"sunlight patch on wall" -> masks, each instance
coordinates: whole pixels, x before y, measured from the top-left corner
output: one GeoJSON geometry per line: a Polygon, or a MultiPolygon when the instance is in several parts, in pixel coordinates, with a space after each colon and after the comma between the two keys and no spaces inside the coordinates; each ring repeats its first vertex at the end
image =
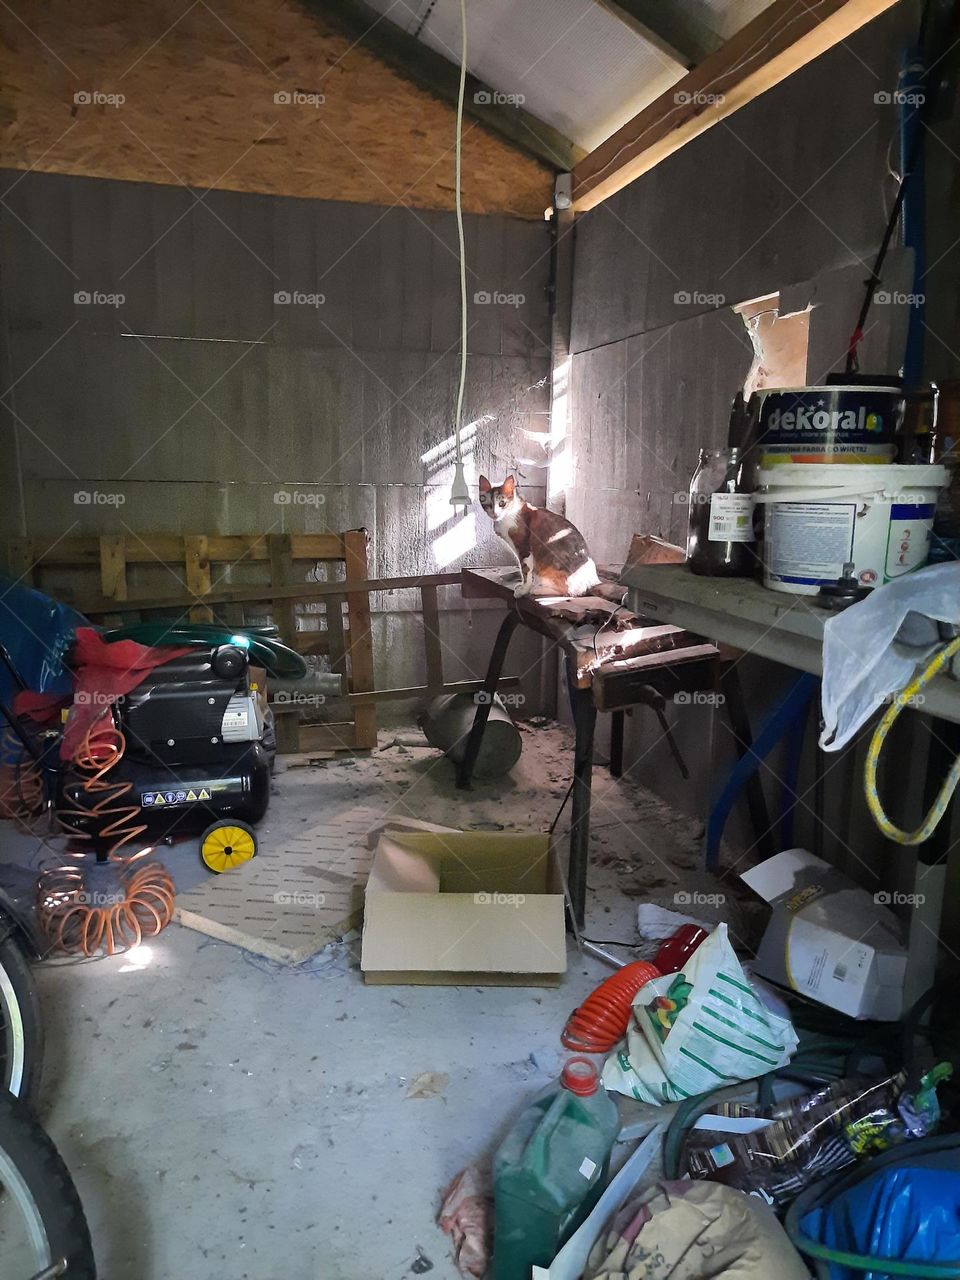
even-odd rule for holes
{"type": "Polygon", "coordinates": [[[549,456],[549,466],[547,476],[547,505],[562,504],[566,494],[573,482],[574,468],[571,442],[568,433],[569,384],[571,360],[567,358],[555,367],[552,380],[549,456]]]}

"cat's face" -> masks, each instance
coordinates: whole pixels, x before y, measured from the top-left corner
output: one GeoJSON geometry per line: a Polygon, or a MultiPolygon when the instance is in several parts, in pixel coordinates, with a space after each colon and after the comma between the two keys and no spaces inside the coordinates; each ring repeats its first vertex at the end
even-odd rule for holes
{"type": "Polygon", "coordinates": [[[500,486],[493,486],[485,476],[481,475],[479,479],[479,498],[482,508],[490,518],[496,520],[505,518],[520,506],[521,501],[513,475],[508,476],[500,486]]]}

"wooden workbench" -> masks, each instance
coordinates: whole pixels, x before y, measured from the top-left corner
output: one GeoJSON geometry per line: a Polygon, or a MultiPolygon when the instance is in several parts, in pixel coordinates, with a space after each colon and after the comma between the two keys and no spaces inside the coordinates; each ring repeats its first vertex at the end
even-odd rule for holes
{"type": "Polygon", "coordinates": [[[514,596],[521,575],[515,568],[463,569],[460,586],[465,599],[501,599],[508,608],[492,651],[483,687],[489,698],[479,698],[473,724],[458,771],[457,785],[469,787],[489,712],[513,632],[521,624],[550,640],[564,657],[575,731],[568,886],[575,924],[583,925],[586,893],[593,752],[597,711],[613,712],[610,761],[611,774],[619,777],[622,769],[623,722],[625,709],[634,705],[653,706],[674,750],[662,709],[664,694],[715,686],[719,648],[675,625],[648,622],[624,605],[626,590],[613,572],[600,571],[604,581],[590,597],[514,596]]]}

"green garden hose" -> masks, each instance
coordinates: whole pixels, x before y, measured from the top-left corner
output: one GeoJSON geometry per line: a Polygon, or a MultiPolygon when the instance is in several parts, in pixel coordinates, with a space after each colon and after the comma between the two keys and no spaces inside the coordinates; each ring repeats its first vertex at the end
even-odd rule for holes
{"type": "Polygon", "coordinates": [[[281,641],[276,627],[232,627],[216,623],[193,623],[153,621],[131,624],[105,632],[102,637],[108,643],[128,639],[147,646],[180,645],[205,647],[242,642],[249,652],[252,665],[263,667],[272,678],[287,680],[303,679],[307,674],[307,666],[302,656],[281,641]]]}

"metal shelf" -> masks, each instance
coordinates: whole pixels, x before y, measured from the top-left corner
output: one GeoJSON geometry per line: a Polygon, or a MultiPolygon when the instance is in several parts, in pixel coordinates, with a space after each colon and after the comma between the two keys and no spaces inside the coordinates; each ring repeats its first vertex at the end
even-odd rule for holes
{"type": "MultiPolygon", "coordinates": [[[[814,605],[812,597],[770,591],[751,579],[700,577],[679,564],[627,565],[620,578],[629,589],[628,606],[638,614],[681,627],[708,638],[813,674],[822,675],[822,645],[824,624],[832,614],[814,605]]],[[[960,681],[950,676],[939,676],[925,691],[924,712],[960,724],[960,681]]]]}

